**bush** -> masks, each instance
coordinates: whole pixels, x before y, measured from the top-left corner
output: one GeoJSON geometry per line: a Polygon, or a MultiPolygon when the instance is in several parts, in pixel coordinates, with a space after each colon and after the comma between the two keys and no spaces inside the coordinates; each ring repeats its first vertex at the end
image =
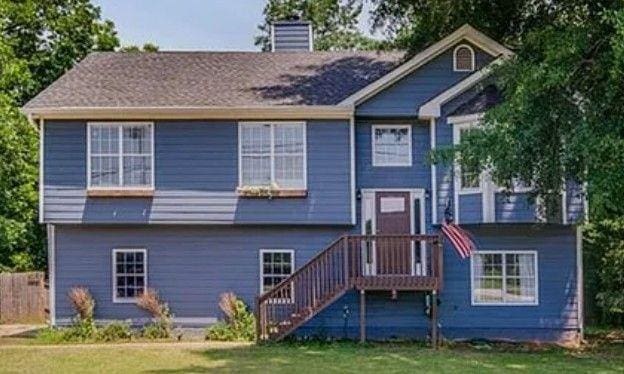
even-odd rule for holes
{"type": "Polygon", "coordinates": [[[112,322],[97,331],[97,340],[105,342],[111,342],[123,340],[128,340],[132,338],[132,332],[130,328],[127,324],[120,322],[112,322]]]}
{"type": "Polygon", "coordinates": [[[173,316],[167,303],[160,299],[157,292],[153,289],[146,289],[144,293],[137,299],[137,306],[150,314],[154,321],[151,323],[144,326],[142,333],[143,337],[154,339],[163,339],[171,337],[172,329],[172,322],[173,316]]]}
{"type": "Polygon", "coordinates": [[[585,257],[586,296],[595,295],[595,300],[588,300],[589,305],[594,301],[599,310],[602,322],[611,325],[624,325],[624,218],[614,220],[604,220],[587,226],[585,233],[585,257]]]}
{"type": "Polygon", "coordinates": [[[36,339],[41,342],[46,343],[53,344],[57,344],[66,342],[70,342],[70,337],[66,328],[46,327],[48,328],[41,329],[37,334],[36,339]]]}
{"type": "Polygon", "coordinates": [[[255,338],[255,317],[248,309],[242,300],[238,299],[234,293],[225,293],[221,295],[219,305],[225,316],[225,321],[221,321],[211,326],[206,329],[206,340],[229,341],[253,341],[255,338]]]}
{"type": "Polygon", "coordinates": [[[86,287],[73,287],[68,294],[69,299],[77,314],[75,318],[72,326],[63,332],[67,335],[65,340],[74,341],[83,341],[95,338],[97,331],[94,320],[94,314],[95,302],[89,291],[86,287]]]}

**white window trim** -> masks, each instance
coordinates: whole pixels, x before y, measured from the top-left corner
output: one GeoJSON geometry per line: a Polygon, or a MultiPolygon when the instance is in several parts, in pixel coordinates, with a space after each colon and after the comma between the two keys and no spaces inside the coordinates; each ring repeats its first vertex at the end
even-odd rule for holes
{"type": "Polygon", "coordinates": [[[470,273],[471,295],[471,305],[474,306],[539,306],[539,267],[538,254],[536,250],[478,250],[474,255],[470,257],[470,273]],[[503,287],[503,295],[505,295],[506,281],[506,264],[505,255],[510,254],[530,254],[534,256],[535,278],[535,301],[526,303],[518,302],[479,302],[475,300],[475,288],[474,265],[474,256],[478,254],[501,254],[503,258],[502,268],[503,267],[502,281],[503,287]]]}
{"type": "Polygon", "coordinates": [[[153,190],[155,185],[155,176],[156,172],[155,167],[155,129],[154,122],[137,122],[120,121],[116,122],[87,122],[87,190],[153,190]],[[110,127],[120,126],[121,130],[125,126],[136,126],[138,125],[149,126],[151,130],[151,178],[149,186],[123,186],[123,150],[122,146],[123,140],[123,136],[119,135],[119,164],[120,182],[120,186],[91,186],[91,127],[94,126],[112,126],[110,127]]]}
{"type": "Polygon", "coordinates": [[[390,125],[392,124],[381,124],[377,125],[371,125],[371,151],[372,167],[411,167],[413,162],[412,159],[412,125],[406,124],[390,125]],[[375,154],[376,149],[375,134],[376,129],[408,129],[408,143],[409,155],[407,163],[382,163],[376,160],[375,154]]]}
{"type": "MultiPolygon", "coordinates": [[[[463,188],[461,185],[461,179],[462,173],[461,168],[461,164],[457,162],[454,163],[455,185],[455,189],[459,195],[470,194],[479,194],[483,192],[484,181],[485,177],[484,173],[482,172],[479,178],[479,187],[463,188]]],[[[478,122],[476,121],[457,123],[453,124],[453,141],[454,145],[459,145],[461,141],[461,131],[467,129],[474,128],[478,126],[478,122]]]]}
{"type": "Polygon", "coordinates": [[[453,70],[456,72],[473,72],[475,69],[476,64],[475,61],[475,52],[473,48],[469,45],[467,44],[461,44],[454,48],[453,53],[453,70]],[[460,48],[467,48],[470,50],[471,54],[471,68],[469,69],[458,69],[457,66],[457,53],[460,48]]]}
{"type": "Polygon", "coordinates": [[[116,258],[116,253],[134,253],[139,252],[143,253],[144,263],[144,289],[147,289],[148,285],[148,262],[147,249],[143,248],[117,248],[112,250],[111,275],[112,273],[112,297],[113,303],[136,303],[138,297],[117,297],[116,292],[117,287],[116,258]]]}
{"type": "MultiPolygon", "coordinates": [[[[263,288],[263,281],[265,276],[272,276],[264,274],[263,259],[263,255],[266,253],[289,253],[291,257],[291,275],[295,272],[295,249],[260,249],[259,254],[259,290],[261,295],[265,292],[263,288]]],[[[291,299],[270,299],[274,303],[294,303],[294,286],[291,290],[291,299]]]]}
{"type": "Polygon", "coordinates": [[[270,163],[271,173],[271,183],[274,183],[275,179],[275,167],[274,162],[275,158],[274,153],[274,136],[273,138],[274,125],[299,125],[303,126],[303,188],[287,187],[280,187],[279,190],[307,190],[307,122],[303,121],[245,121],[238,123],[238,188],[253,187],[268,187],[264,186],[244,185],[242,181],[242,133],[241,128],[246,125],[271,125],[270,146],[271,159],[270,163]]]}
{"type": "MultiPolygon", "coordinates": [[[[414,189],[392,188],[374,188],[370,189],[366,188],[361,190],[362,197],[361,199],[362,203],[360,209],[361,214],[360,218],[361,232],[362,235],[367,235],[366,230],[366,221],[369,217],[371,220],[372,235],[376,235],[377,217],[376,192],[409,192],[410,196],[410,233],[413,235],[426,233],[426,196],[425,189],[420,188],[414,189]],[[416,233],[415,221],[416,213],[419,214],[420,227],[416,233]],[[415,212],[413,208],[415,205],[416,200],[420,200],[420,212],[415,212]],[[371,203],[370,210],[368,210],[367,203],[371,203]]],[[[373,250],[373,261],[370,265],[364,267],[365,274],[376,275],[376,251],[373,250]]],[[[421,265],[422,269],[427,269],[426,243],[421,242],[420,255],[423,261],[421,265]]],[[[412,267],[411,271],[412,275],[416,275],[417,271],[414,260],[412,263],[412,267]]],[[[415,248],[412,248],[412,259],[415,255],[415,248]]]]}

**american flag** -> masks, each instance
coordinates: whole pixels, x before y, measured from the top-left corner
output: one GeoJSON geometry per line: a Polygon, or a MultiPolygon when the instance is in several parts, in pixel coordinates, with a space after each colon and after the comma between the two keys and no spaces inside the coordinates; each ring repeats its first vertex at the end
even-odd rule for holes
{"type": "Polygon", "coordinates": [[[452,222],[450,223],[446,221],[442,223],[442,231],[452,244],[459,255],[463,259],[470,257],[471,253],[477,249],[473,241],[471,236],[468,232],[452,222]]]}

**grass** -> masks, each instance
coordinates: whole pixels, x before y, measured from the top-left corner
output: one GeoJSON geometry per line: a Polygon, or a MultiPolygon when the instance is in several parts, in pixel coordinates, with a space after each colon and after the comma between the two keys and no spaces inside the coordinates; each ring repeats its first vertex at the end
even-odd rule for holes
{"type": "Polygon", "coordinates": [[[362,345],[348,342],[332,343],[285,343],[258,346],[238,343],[140,343],[118,344],[46,345],[33,345],[18,341],[0,344],[0,373],[71,373],[75,372],[174,373],[235,372],[287,373],[296,372],[351,373],[374,372],[394,373],[405,372],[451,372],[474,373],[501,372],[546,373],[561,372],[624,373],[624,344],[602,341],[574,350],[552,347],[498,345],[488,346],[455,345],[435,351],[420,344],[398,343],[372,344],[362,345]]]}

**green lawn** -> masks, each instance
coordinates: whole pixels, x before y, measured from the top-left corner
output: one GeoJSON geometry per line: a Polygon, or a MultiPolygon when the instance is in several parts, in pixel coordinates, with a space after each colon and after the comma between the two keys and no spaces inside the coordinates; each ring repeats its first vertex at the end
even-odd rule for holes
{"type": "Polygon", "coordinates": [[[596,347],[573,351],[557,348],[480,347],[462,346],[435,351],[418,344],[374,344],[360,345],[356,343],[297,343],[256,346],[240,344],[194,343],[152,343],[140,344],[39,346],[30,344],[14,345],[6,342],[0,345],[0,373],[46,373],[50,372],[69,373],[111,372],[124,374],[137,372],[148,373],[257,372],[267,373],[318,372],[377,372],[382,373],[417,372],[459,372],[463,373],[506,372],[544,373],[562,372],[624,373],[624,344],[604,344],[596,347]]]}

